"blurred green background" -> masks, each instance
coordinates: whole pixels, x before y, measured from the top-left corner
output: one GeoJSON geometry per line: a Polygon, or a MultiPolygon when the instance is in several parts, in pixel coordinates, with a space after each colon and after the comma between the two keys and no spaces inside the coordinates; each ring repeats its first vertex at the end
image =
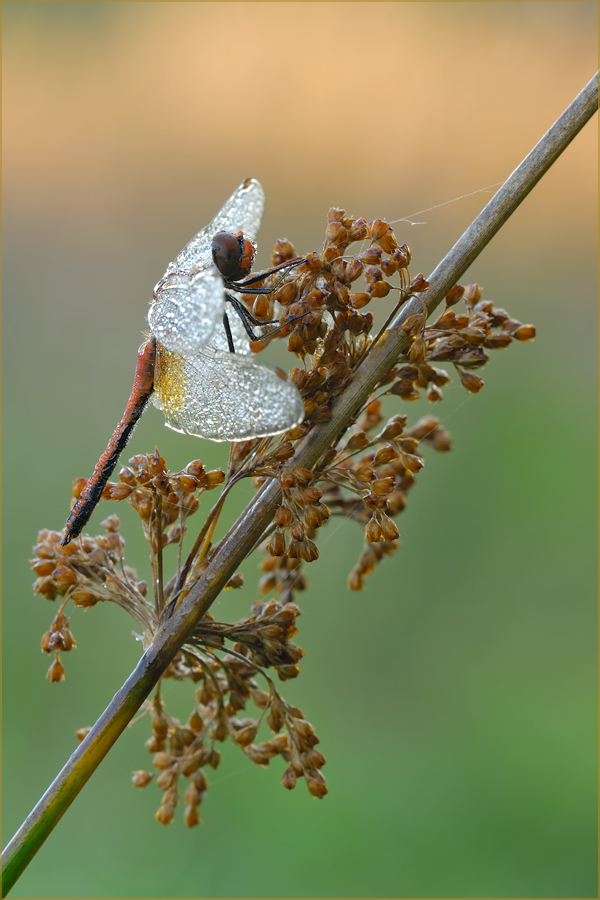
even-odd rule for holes
{"type": "MultiPolygon", "coordinates": [[[[306,652],[300,678],[284,690],[318,728],[330,793],[319,803],[300,785],[290,794],[280,786],[281,764],[262,771],[232,749],[212,778],[200,828],[188,832],[180,818],[166,830],[152,818],[161,796],[155,786],[135,792],[129,782],[131,770],[150,766],[145,722],[125,733],[15,887],[13,897],[596,897],[596,372],[597,122],[592,120],[463,279],[481,282],[486,296],[538,330],[536,342],[493,354],[480,396],[470,396],[455,383],[435,410],[455,438],[452,454],[431,455],[400,521],[403,547],[373,575],[363,593],[349,593],[345,580],[363,544],[358,528],[338,521],[322,531],[320,561],[310,566],[298,641],[306,652]]],[[[596,3],[6,3],[4,7],[4,833],[6,842],[68,758],[77,728],[92,723],[135,665],[139,649],[123,612],[107,606],[71,616],[78,649],[66,657],[67,682],[50,686],[38,643],[56,608],[32,592],[28,559],[39,527],[62,528],[74,477],[89,475],[119,417],[129,392],[151,290],[167,264],[247,175],[259,178],[268,194],[257,265],[265,265],[274,239],[287,235],[301,252],[320,247],[330,204],[359,216],[415,219],[424,225],[397,224],[397,235],[413,247],[412,273],[429,273],[492,194],[475,192],[504,180],[594,73],[596,66],[596,3]]],[[[129,455],[159,448],[174,471],[198,456],[210,467],[222,462],[224,447],[171,433],[153,407],[133,435],[129,455]]],[[[244,616],[256,596],[256,561],[245,564],[246,591],[226,594],[212,609],[220,620],[244,616]]],[[[133,518],[121,507],[131,564],[146,574],[146,560],[133,518]]],[[[192,704],[188,686],[172,684],[165,694],[172,711],[186,716],[192,704]]],[[[232,521],[247,499],[242,485],[222,521],[232,521]]],[[[424,401],[406,408],[411,421],[430,411],[424,401]]],[[[90,524],[92,531],[114,506],[103,505],[90,524]]],[[[279,349],[269,358],[293,365],[279,349]]]]}

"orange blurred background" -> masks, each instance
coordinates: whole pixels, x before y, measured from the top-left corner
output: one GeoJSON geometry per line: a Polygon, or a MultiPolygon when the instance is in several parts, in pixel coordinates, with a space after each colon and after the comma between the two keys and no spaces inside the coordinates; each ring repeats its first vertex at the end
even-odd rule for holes
{"type": "MultiPolygon", "coordinates": [[[[246,176],[259,178],[268,196],[257,265],[267,265],[273,241],[286,235],[301,254],[322,244],[328,207],[398,222],[395,233],[413,248],[412,273],[429,273],[506,178],[594,74],[597,64],[596,3],[141,3],[7,3],[3,4],[4,302],[5,685],[6,835],[17,827],[73,749],[73,730],[93,721],[135,664],[138,649],[121,612],[102,609],[72,618],[78,645],[62,686],[48,685],[36,644],[55,611],[32,592],[28,560],[38,527],[62,528],[74,477],[89,475],[127,401],[151,291],[168,263],[246,176]]],[[[289,690],[322,736],[331,793],[320,805],[304,796],[304,785],[289,795],[277,784],[281,773],[256,771],[232,753],[208,793],[203,830],[185,834],[180,820],[164,833],[152,819],[158,791],[132,792],[128,772],[144,765],[145,724],[125,734],[18,884],[13,896],[591,896],[595,895],[594,558],[597,120],[582,132],[464,277],[482,283],[487,297],[539,331],[536,343],[493,354],[478,398],[456,388],[436,411],[456,439],[451,456],[431,458],[399,523],[404,545],[357,596],[346,592],[346,576],[360,550],[360,535],[347,523],[330,533],[323,559],[311,569],[298,642],[307,650],[302,677],[289,690]],[[67,874],[59,847],[69,844],[67,874]]],[[[159,448],[173,470],[199,455],[208,466],[222,463],[222,448],[169,432],[152,408],[133,435],[131,454],[159,448]]],[[[214,611],[217,617],[244,616],[255,597],[253,561],[245,569],[249,589],[214,611]]],[[[128,536],[131,563],[143,568],[141,543],[128,536]]],[[[288,367],[295,363],[278,347],[269,358],[288,367]]],[[[407,411],[413,419],[430,411],[424,402],[407,411]]],[[[103,508],[89,524],[92,532],[107,513],[103,508]]]]}

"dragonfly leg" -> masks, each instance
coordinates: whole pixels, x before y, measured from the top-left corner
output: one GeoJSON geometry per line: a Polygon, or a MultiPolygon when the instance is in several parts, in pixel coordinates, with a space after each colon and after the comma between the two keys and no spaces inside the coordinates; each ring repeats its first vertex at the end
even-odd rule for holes
{"type": "Polygon", "coordinates": [[[226,292],[226,298],[234,307],[240,318],[255,326],[260,326],[270,324],[275,324],[278,320],[264,320],[256,318],[236,297],[226,292]]]}
{"type": "MultiPolygon", "coordinates": [[[[255,317],[232,295],[226,292],[225,296],[228,302],[232,304],[240,319],[249,337],[253,341],[258,341],[273,335],[287,325],[305,317],[310,311],[291,318],[266,334],[256,335],[251,328],[251,324],[258,326],[276,324],[277,320],[260,320],[255,317]]],[[[227,332],[227,327],[229,323],[225,327],[227,332]]]]}
{"type": "MultiPolygon", "coordinates": [[[[253,332],[251,325],[255,325],[272,324],[272,321],[266,322],[257,319],[232,295],[226,292],[226,300],[231,303],[239,317],[251,341],[257,341],[262,339],[262,335],[258,336],[253,332]]],[[[228,333],[229,322],[225,326],[228,342],[231,340],[230,329],[228,333]]],[[[224,314],[224,325],[228,315],[224,314]]],[[[232,349],[232,343],[229,348],[232,349]]]]}
{"type": "Polygon", "coordinates": [[[234,354],[235,352],[234,344],[229,321],[226,311],[223,314],[223,323],[226,335],[229,351],[234,354]]]}
{"type": "Polygon", "coordinates": [[[267,270],[247,276],[242,280],[235,282],[229,282],[227,286],[240,292],[245,293],[270,293],[274,291],[284,279],[288,270],[306,262],[306,257],[297,257],[279,264],[267,270]],[[280,270],[285,270],[274,285],[270,288],[251,288],[250,286],[257,283],[280,270]]]}

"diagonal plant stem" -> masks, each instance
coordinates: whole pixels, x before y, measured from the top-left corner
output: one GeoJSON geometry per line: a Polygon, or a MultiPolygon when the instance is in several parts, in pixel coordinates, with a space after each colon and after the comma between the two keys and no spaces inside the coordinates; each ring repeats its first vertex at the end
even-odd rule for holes
{"type": "MultiPolygon", "coordinates": [[[[134,670],[7,846],[3,858],[3,897],[7,894],[91,775],[133,717],[181,646],[190,638],[196,626],[268,526],[281,500],[281,489],[277,481],[271,480],[264,484],[222,541],[208,567],[170,618],[164,624],[134,670]]],[[[311,468],[364,403],[379,381],[394,363],[410,339],[401,326],[410,316],[422,312],[424,303],[430,314],[596,111],[598,106],[598,80],[596,74],[503,185],[428,278],[430,286],[423,300],[414,297],[403,306],[356,371],[351,382],[335,403],[329,420],[315,427],[297,446],[294,460],[296,465],[311,468]]]]}

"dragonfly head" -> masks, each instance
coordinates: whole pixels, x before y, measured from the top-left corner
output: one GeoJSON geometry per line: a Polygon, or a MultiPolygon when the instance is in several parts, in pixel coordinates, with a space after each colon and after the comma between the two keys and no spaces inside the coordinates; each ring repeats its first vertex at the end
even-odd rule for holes
{"type": "Polygon", "coordinates": [[[249,274],[256,254],[256,245],[241,232],[234,234],[222,231],[215,234],[212,240],[212,256],[214,264],[227,282],[237,282],[249,274]]]}

